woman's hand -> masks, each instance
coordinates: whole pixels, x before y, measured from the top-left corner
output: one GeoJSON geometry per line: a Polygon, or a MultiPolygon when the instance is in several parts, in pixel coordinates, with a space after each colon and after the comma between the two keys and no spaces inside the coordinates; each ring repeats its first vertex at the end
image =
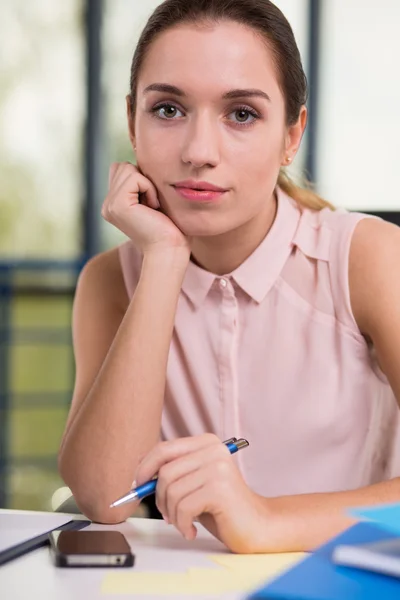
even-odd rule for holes
{"type": "Polygon", "coordinates": [[[188,239],[167,216],[158,210],[160,206],[156,189],[149,179],[142,175],[134,165],[126,162],[122,163],[113,163],[110,168],[109,181],[109,191],[104,201],[102,209],[102,217],[112,224],[129,237],[144,255],[159,250],[163,252],[170,249],[182,249],[190,255],[188,239]]]}
{"type": "Polygon", "coordinates": [[[195,539],[197,531],[193,523],[197,519],[233,552],[244,553],[261,551],[265,540],[266,525],[268,517],[265,499],[252,492],[245,483],[227,448],[215,435],[206,434],[198,436],[178,439],[170,442],[160,442],[140,463],[136,476],[137,486],[158,474],[156,493],[156,505],[166,521],[174,525],[187,540],[195,539]]]}

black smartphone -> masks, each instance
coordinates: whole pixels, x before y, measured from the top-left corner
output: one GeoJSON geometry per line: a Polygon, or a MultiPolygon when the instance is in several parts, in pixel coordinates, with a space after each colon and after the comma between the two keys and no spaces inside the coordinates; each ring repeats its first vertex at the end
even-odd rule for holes
{"type": "Polygon", "coordinates": [[[134,556],[125,537],[121,532],[109,530],[99,531],[59,531],[55,530],[49,534],[50,545],[50,549],[55,565],[61,567],[130,567],[134,565],[134,556]]]}

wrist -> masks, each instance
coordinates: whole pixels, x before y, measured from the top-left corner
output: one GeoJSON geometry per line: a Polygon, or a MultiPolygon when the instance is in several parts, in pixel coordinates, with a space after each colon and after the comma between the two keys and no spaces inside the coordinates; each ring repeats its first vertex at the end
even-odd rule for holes
{"type": "Polygon", "coordinates": [[[263,515],[261,531],[262,531],[262,538],[261,543],[264,547],[258,552],[271,552],[275,553],[288,552],[305,552],[310,545],[306,541],[310,533],[310,527],[305,514],[301,507],[296,502],[295,497],[291,496],[282,496],[284,497],[261,498],[263,515]]]}
{"type": "Polygon", "coordinates": [[[289,551],[288,548],[287,523],[285,524],[278,498],[268,498],[255,494],[254,503],[256,507],[257,518],[254,525],[254,530],[252,548],[252,553],[272,553],[289,551]]]}
{"type": "Polygon", "coordinates": [[[175,291],[177,293],[181,288],[190,258],[190,254],[182,251],[172,249],[161,252],[157,251],[148,252],[144,253],[140,279],[140,283],[148,282],[153,282],[152,287],[154,284],[158,290],[160,286],[165,290],[175,291]]]}
{"type": "Polygon", "coordinates": [[[273,531],[276,527],[275,516],[273,512],[271,503],[269,499],[255,493],[255,506],[256,504],[258,518],[255,524],[254,541],[254,546],[253,553],[260,553],[273,552],[275,543],[274,541],[275,537],[273,531]]]}
{"type": "Polygon", "coordinates": [[[161,248],[148,250],[143,253],[143,267],[160,268],[169,268],[169,267],[186,271],[186,269],[190,260],[190,248],[181,247],[161,248]]]}

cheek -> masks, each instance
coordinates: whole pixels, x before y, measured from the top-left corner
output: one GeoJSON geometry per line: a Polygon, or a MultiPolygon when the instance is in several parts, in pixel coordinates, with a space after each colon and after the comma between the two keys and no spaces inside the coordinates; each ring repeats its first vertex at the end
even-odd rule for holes
{"type": "Polygon", "coordinates": [[[231,140],[227,140],[227,155],[231,155],[232,163],[237,167],[245,168],[248,173],[261,177],[280,163],[284,133],[278,120],[274,119],[271,123],[264,124],[255,131],[251,131],[243,136],[239,143],[232,144],[231,140]]]}
{"type": "Polygon", "coordinates": [[[156,187],[160,185],[171,173],[169,166],[171,163],[171,153],[165,152],[165,148],[161,144],[155,145],[151,143],[143,142],[138,144],[137,161],[138,166],[141,172],[151,180],[156,187]]]}
{"type": "Polygon", "coordinates": [[[277,143],[273,144],[264,138],[257,148],[253,148],[252,152],[244,153],[238,166],[240,170],[240,182],[242,189],[253,190],[261,185],[263,187],[271,181],[276,181],[280,167],[281,158],[280,147],[277,143]]]}
{"type": "Polygon", "coordinates": [[[136,136],[137,140],[137,146],[139,150],[140,163],[149,170],[160,169],[163,165],[166,170],[176,148],[176,142],[171,132],[166,132],[160,131],[160,127],[151,120],[148,122],[148,117],[140,119],[138,123],[136,136]]]}

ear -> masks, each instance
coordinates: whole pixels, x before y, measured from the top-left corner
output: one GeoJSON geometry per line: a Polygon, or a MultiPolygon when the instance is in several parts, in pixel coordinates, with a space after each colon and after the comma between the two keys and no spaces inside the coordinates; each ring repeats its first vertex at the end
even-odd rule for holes
{"type": "Polygon", "coordinates": [[[136,150],[136,144],[134,126],[134,119],[132,114],[131,103],[130,95],[127,95],[126,98],[127,118],[128,122],[128,126],[129,136],[132,147],[135,152],[136,150]]]}
{"type": "Polygon", "coordinates": [[[283,155],[281,165],[286,166],[292,162],[296,155],[299,147],[306,127],[307,121],[307,108],[304,106],[302,106],[297,122],[289,127],[286,134],[283,155]]]}

